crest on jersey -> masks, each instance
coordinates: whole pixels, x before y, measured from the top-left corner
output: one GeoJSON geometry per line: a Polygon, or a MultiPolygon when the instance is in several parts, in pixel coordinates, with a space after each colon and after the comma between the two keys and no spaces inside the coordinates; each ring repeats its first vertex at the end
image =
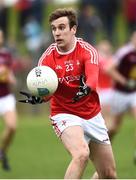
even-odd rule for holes
{"type": "Polygon", "coordinates": [[[55,69],[63,69],[61,65],[57,65],[55,69]]]}

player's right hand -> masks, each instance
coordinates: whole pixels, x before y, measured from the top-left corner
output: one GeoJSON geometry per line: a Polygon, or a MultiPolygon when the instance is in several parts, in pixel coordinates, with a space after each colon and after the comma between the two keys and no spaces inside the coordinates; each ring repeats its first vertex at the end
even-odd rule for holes
{"type": "Polygon", "coordinates": [[[82,98],[86,96],[91,92],[91,88],[86,85],[85,82],[85,78],[82,74],[80,77],[80,83],[79,90],[76,94],[74,98],[72,100],[73,104],[74,103],[78,101],[82,98]]]}
{"type": "Polygon", "coordinates": [[[33,104],[31,105],[40,104],[44,102],[44,100],[40,97],[34,96],[26,92],[20,91],[20,94],[24,95],[26,98],[27,99],[19,100],[19,102],[33,104]]]}

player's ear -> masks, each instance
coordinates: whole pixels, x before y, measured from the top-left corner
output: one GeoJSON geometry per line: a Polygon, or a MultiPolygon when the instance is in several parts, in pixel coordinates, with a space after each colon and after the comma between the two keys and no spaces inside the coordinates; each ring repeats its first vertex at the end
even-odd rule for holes
{"type": "Polygon", "coordinates": [[[77,28],[77,26],[75,24],[71,29],[73,32],[73,34],[76,34],[77,28]]]}

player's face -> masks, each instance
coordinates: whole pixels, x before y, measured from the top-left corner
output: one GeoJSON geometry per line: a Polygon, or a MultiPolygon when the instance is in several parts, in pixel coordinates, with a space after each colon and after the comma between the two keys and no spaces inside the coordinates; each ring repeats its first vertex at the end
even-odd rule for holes
{"type": "Polygon", "coordinates": [[[61,17],[55,20],[51,23],[51,27],[54,39],[57,44],[58,49],[63,52],[70,50],[74,45],[75,40],[76,26],[75,26],[70,29],[69,22],[68,18],[66,17],[61,17]]]}

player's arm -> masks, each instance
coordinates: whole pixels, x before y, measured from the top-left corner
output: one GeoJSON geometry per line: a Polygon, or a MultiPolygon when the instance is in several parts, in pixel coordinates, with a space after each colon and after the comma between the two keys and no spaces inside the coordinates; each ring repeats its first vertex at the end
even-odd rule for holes
{"type": "Polygon", "coordinates": [[[5,65],[1,65],[0,68],[0,82],[7,83],[14,85],[16,84],[16,79],[12,71],[9,67],[5,65]]]}
{"type": "Polygon", "coordinates": [[[87,96],[90,92],[91,91],[90,87],[86,85],[85,81],[85,77],[86,76],[82,75],[80,77],[80,82],[79,91],[78,91],[73,99],[72,103],[73,101],[73,103],[78,101],[85,96],[87,96]]]}
{"type": "Polygon", "coordinates": [[[107,67],[106,71],[113,79],[114,80],[118,82],[123,85],[125,85],[127,82],[126,78],[119,73],[117,69],[116,63],[113,62],[107,67]]]}
{"type": "Polygon", "coordinates": [[[10,70],[9,73],[8,78],[8,82],[13,85],[16,85],[17,81],[16,82],[16,78],[13,72],[10,70]]]}
{"type": "Polygon", "coordinates": [[[86,63],[86,68],[85,72],[86,76],[86,85],[90,87],[92,91],[96,91],[96,90],[98,83],[99,69],[99,68],[98,64],[94,64],[86,63]]]}
{"type": "Polygon", "coordinates": [[[117,69],[117,67],[115,63],[114,62],[110,64],[107,68],[107,72],[113,79],[115,81],[119,83],[125,87],[129,88],[127,89],[132,89],[136,87],[136,82],[134,80],[130,79],[126,79],[117,69]]]}
{"type": "Polygon", "coordinates": [[[80,79],[80,83],[79,92],[77,92],[76,96],[73,98],[74,102],[78,101],[79,100],[85,96],[89,95],[92,91],[95,91],[97,86],[98,80],[99,71],[98,60],[98,55],[94,56],[93,56],[92,60],[90,54],[85,58],[85,59],[84,61],[85,75],[86,76],[82,75],[81,75],[80,79]],[[93,59],[94,58],[96,59],[93,59]]]}
{"type": "Polygon", "coordinates": [[[51,95],[49,98],[48,96],[46,97],[47,96],[43,97],[35,96],[29,93],[22,91],[20,91],[20,94],[26,97],[24,98],[26,99],[23,99],[19,100],[19,102],[32,104],[32,105],[44,103],[50,100],[51,99],[51,95]]]}
{"type": "Polygon", "coordinates": [[[130,86],[130,81],[123,76],[117,69],[117,67],[116,63],[112,62],[107,68],[107,73],[111,76],[113,80],[119,83],[124,86],[130,86]]]}

